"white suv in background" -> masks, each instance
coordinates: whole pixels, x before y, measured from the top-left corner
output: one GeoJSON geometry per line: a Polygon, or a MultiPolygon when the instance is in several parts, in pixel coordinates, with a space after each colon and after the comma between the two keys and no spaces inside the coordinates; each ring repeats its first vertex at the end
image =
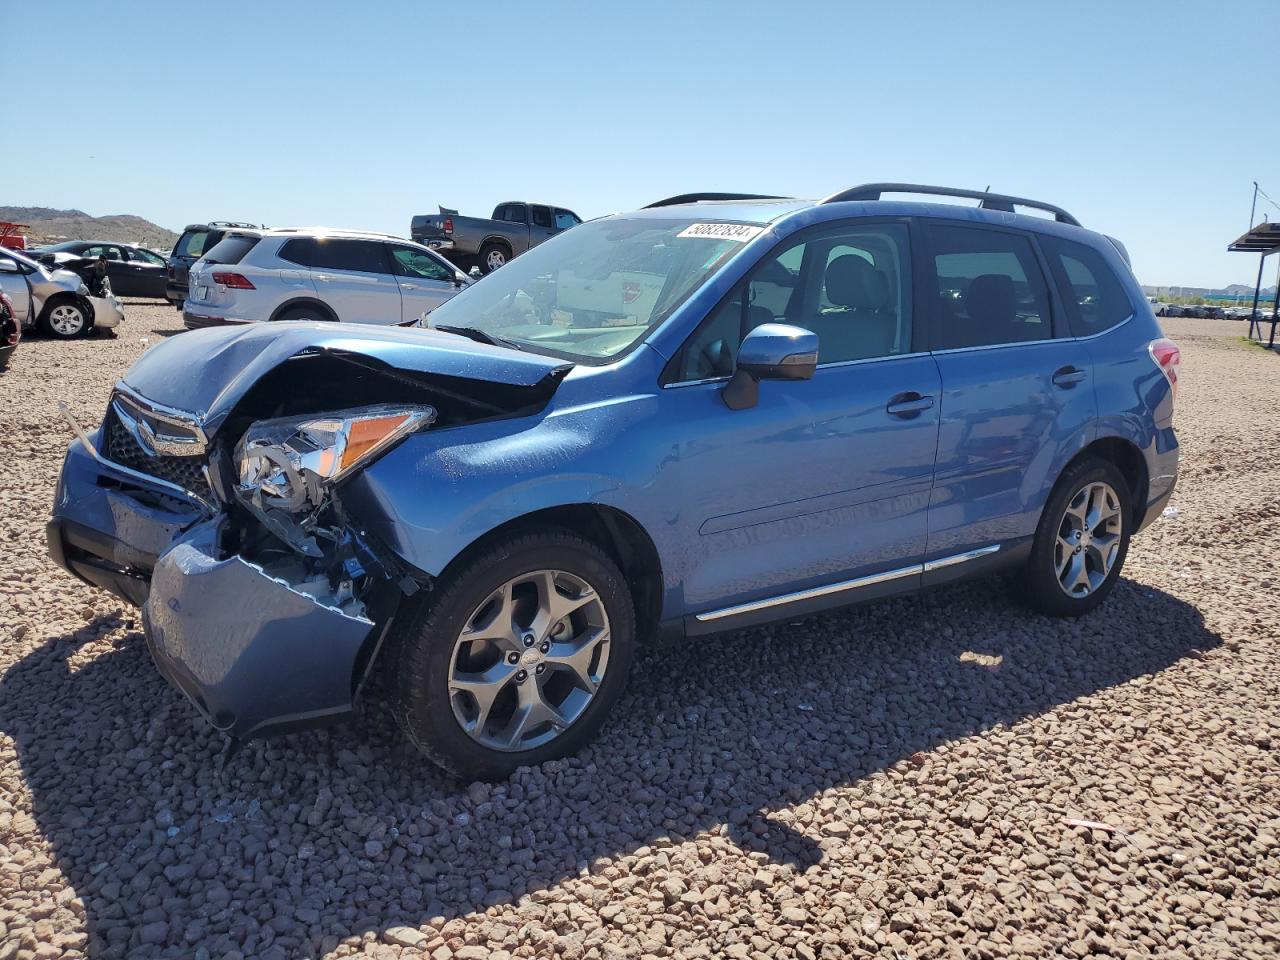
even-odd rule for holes
{"type": "Polygon", "coordinates": [[[472,281],[467,276],[427,247],[388,235],[323,228],[294,228],[286,229],[232,229],[191,267],[187,299],[183,308],[184,325],[189,328],[234,323],[283,320],[321,320],[391,325],[414,320],[448,300],[472,281]]]}

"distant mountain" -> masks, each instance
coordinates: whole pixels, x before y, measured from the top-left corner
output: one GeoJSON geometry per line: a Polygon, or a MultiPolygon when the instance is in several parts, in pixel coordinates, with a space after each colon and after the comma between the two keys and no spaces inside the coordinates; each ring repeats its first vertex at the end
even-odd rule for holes
{"type": "Polygon", "coordinates": [[[62,209],[0,205],[0,220],[28,224],[29,228],[26,232],[33,243],[52,243],[64,240],[99,240],[132,243],[167,251],[171,249],[178,234],[135,215],[115,215],[94,217],[78,209],[62,209]]]}

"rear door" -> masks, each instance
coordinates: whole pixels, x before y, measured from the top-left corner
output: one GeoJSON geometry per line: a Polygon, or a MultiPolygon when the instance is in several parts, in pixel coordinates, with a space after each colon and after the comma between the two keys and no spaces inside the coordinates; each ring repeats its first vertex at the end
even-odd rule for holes
{"type": "Polygon", "coordinates": [[[385,244],[379,241],[338,237],[316,237],[315,242],[315,265],[312,270],[317,296],[332,308],[340,321],[377,324],[394,324],[400,322],[402,315],[400,288],[391,268],[385,244]]]}
{"type": "Polygon", "coordinates": [[[403,244],[387,244],[392,269],[400,289],[401,299],[401,318],[405,321],[416,319],[425,313],[436,308],[454,295],[460,288],[455,281],[456,272],[450,265],[422,250],[403,244]]]}
{"type": "Polygon", "coordinates": [[[927,561],[975,551],[1007,550],[1034,534],[1043,504],[1066,461],[1094,438],[1097,413],[1090,356],[1084,344],[1072,339],[1060,306],[1055,308],[1039,251],[1028,234],[986,226],[945,221],[922,222],[925,250],[922,281],[929,320],[929,342],[942,377],[942,403],[935,484],[930,507],[927,561]]]}

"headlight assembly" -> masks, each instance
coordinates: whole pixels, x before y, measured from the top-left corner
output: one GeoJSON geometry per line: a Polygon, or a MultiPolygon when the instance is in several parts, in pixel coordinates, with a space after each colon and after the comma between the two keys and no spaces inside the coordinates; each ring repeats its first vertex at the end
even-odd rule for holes
{"type": "Polygon", "coordinates": [[[296,513],[322,506],[329,486],[389,448],[410,433],[430,425],[437,415],[431,406],[382,406],[365,407],[331,413],[262,421],[251,425],[237,447],[238,493],[260,510],[275,509],[296,513]]]}

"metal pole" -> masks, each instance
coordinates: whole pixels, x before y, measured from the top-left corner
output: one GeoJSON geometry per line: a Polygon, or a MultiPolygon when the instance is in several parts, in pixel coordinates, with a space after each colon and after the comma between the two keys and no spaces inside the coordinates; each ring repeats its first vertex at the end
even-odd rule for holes
{"type": "Polygon", "coordinates": [[[1266,253],[1262,252],[1260,258],[1252,309],[1250,315],[1249,337],[1253,338],[1256,327],[1260,339],[1260,327],[1257,315],[1258,303],[1260,292],[1260,288],[1266,253]]]}
{"type": "Polygon", "coordinates": [[[1274,349],[1277,323],[1280,323],[1280,316],[1277,315],[1280,310],[1280,267],[1278,265],[1276,285],[1276,292],[1273,301],[1273,308],[1271,320],[1271,328],[1269,341],[1268,345],[1269,349],[1274,349]]]}
{"type": "Polygon", "coordinates": [[[1256,202],[1259,188],[1256,180],[1253,183],[1254,190],[1253,195],[1253,199],[1251,207],[1251,213],[1249,227],[1250,231],[1254,223],[1254,219],[1256,212],[1256,202]]]}

